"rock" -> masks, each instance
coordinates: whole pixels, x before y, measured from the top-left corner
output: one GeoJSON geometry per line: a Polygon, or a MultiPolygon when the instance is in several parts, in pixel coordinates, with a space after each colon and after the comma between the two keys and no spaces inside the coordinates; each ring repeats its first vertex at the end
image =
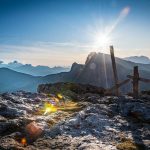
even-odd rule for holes
{"type": "Polygon", "coordinates": [[[0,117],[0,122],[4,122],[8,120],[5,118],[6,117],[1,116],[0,117]]]}
{"type": "Polygon", "coordinates": [[[93,149],[96,150],[116,150],[115,146],[105,144],[100,141],[94,137],[90,135],[82,137],[82,136],[77,137],[73,137],[68,135],[62,135],[54,138],[43,138],[39,139],[35,142],[34,142],[33,146],[34,148],[45,149],[59,149],[64,150],[68,149],[73,150],[77,149],[82,150],[84,149],[89,150],[93,149]]]}
{"type": "MultiPolygon", "coordinates": [[[[70,111],[70,108],[74,108],[67,105],[62,109],[57,109],[57,112],[51,113],[44,115],[44,108],[43,107],[45,102],[49,102],[53,100],[53,98],[57,99],[59,103],[58,96],[52,93],[45,94],[39,93],[30,93],[21,91],[14,93],[7,93],[0,95],[0,149],[13,149],[36,150],[45,149],[43,150],[54,149],[63,149],[61,150],[70,149],[72,150],[77,149],[89,149],[116,150],[116,145],[121,144],[123,138],[129,138],[136,143],[140,144],[141,143],[145,145],[147,149],[149,145],[149,134],[150,129],[149,124],[149,118],[150,114],[149,110],[149,102],[148,98],[144,98],[134,99],[128,96],[117,97],[111,96],[103,96],[98,93],[92,93],[92,89],[87,89],[88,86],[69,84],[58,83],[58,84],[47,87],[56,87],[56,89],[64,90],[71,92],[68,94],[72,94],[76,95],[76,105],[85,106],[78,109],[74,109],[70,111]],[[22,144],[26,142],[26,144],[22,144]]],[[[66,103],[70,102],[66,94],[64,102],[66,103]]]]}
{"type": "Polygon", "coordinates": [[[105,89],[90,85],[73,83],[67,83],[59,82],[61,83],[47,84],[42,84],[38,86],[38,92],[40,93],[44,93],[48,94],[51,93],[53,94],[64,93],[64,95],[67,90],[68,92],[71,91],[69,92],[73,94],[71,95],[78,94],[92,93],[96,93],[99,94],[104,95],[105,89]]]}
{"type": "MultiPolygon", "coordinates": [[[[111,127],[113,124],[114,123],[113,120],[110,120],[109,117],[102,112],[97,105],[92,105],[82,111],[74,117],[63,123],[57,125],[55,131],[60,131],[57,135],[60,134],[70,135],[74,137],[76,137],[80,135],[81,133],[85,136],[90,134],[91,135],[95,136],[95,137],[99,138],[104,136],[104,131],[106,131],[105,135],[106,134],[109,134],[105,128],[106,127],[111,127]],[[94,129],[96,130],[93,130],[94,129]]],[[[47,130],[46,133],[47,137],[52,136],[54,129],[53,127],[53,130],[47,130]]],[[[111,137],[107,137],[103,140],[110,140],[111,137]]],[[[56,136],[56,134],[54,135],[56,136]]]]}
{"type": "Polygon", "coordinates": [[[34,140],[40,137],[43,131],[43,130],[36,122],[33,122],[29,123],[27,126],[26,124],[25,131],[27,135],[28,137],[29,135],[29,138],[33,140],[34,138],[34,140]]]}
{"type": "Polygon", "coordinates": [[[124,116],[131,116],[144,122],[148,122],[149,124],[150,120],[150,114],[149,116],[150,112],[150,106],[147,105],[143,103],[138,102],[134,102],[130,101],[131,102],[126,102],[125,104],[125,102],[121,104],[120,105],[121,114],[124,116]]]}
{"type": "Polygon", "coordinates": [[[16,108],[14,108],[7,106],[3,105],[3,107],[1,104],[0,111],[0,115],[6,117],[10,118],[14,118],[25,115],[26,113],[27,112],[16,108]]]}
{"type": "Polygon", "coordinates": [[[146,107],[143,105],[139,104],[135,104],[133,108],[130,112],[130,115],[144,122],[150,123],[150,114],[149,116],[150,112],[150,107],[146,107]]]}
{"type": "Polygon", "coordinates": [[[142,91],[141,94],[144,95],[150,95],[150,90],[148,91],[142,91]]]}
{"type": "Polygon", "coordinates": [[[8,120],[4,122],[1,122],[0,125],[0,133],[3,134],[10,133],[15,131],[21,129],[21,125],[18,119],[13,119],[15,120],[8,120]]]}
{"type": "Polygon", "coordinates": [[[17,141],[10,137],[6,138],[4,138],[0,139],[0,149],[5,150],[10,150],[8,149],[13,150],[24,150],[24,149],[21,144],[17,142],[17,141]]]}

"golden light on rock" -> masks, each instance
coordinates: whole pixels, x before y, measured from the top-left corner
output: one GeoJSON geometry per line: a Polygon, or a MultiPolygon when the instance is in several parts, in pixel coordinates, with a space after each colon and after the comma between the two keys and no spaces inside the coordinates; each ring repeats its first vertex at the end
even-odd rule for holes
{"type": "Polygon", "coordinates": [[[57,107],[50,103],[46,102],[45,105],[45,110],[44,115],[46,115],[48,113],[52,113],[57,111],[57,107]]]}
{"type": "Polygon", "coordinates": [[[78,104],[79,103],[71,102],[72,101],[65,103],[64,105],[58,108],[58,110],[65,111],[73,111],[81,108],[80,107],[78,104]]]}
{"type": "Polygon", "coordinates": [[[22,138],[21,140],[21,144],[25,146],[27,145],[27,141],[26,138],[22,138]]]}
{"type": "Polygon", "coordinates": [[[60,94],[57,94],[57,96],[60,100],[61,99],[64,97],[60,94]]]}

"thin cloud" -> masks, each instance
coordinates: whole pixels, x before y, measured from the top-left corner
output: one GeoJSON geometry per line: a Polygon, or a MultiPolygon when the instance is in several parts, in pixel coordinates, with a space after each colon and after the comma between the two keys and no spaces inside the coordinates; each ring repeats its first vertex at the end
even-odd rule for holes
{"type": "Polygon", "coordinates": [[[60,51],[64,50],[64,53],[69,50],[69,51],[73,51],[73,53],[75,48],[77,53],[81,48],[84,52],[86,50],[84,49],[89,49],[93,47],[92,43],[91,45],[90,45],[86,43],[72,42],[36,42],[29,45],[0,45],[0,53],[14,53],[31,52],[35,52],[39,53],[46,52],[52,52],[56,50],[59,52],[62,52],[60,51]]]}

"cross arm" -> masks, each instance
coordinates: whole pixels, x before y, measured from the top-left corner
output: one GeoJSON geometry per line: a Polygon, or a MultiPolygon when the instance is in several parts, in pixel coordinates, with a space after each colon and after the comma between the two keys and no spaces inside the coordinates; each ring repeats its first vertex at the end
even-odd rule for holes
{"type": "Polygon", "coordinates": [[[140,78],[139,79],[139,80],[146,83],[150,83],[150,79],[140,78]]]}
{"type": "Polygon", "coordinates": [[[131,79],[135,78],[133,76],[129,75],[127,75],[127,78],[131,79]]]}
{"type": "Polygon", "coordinates": [[[127,84],[130,80],[131,79],[127,79],[123,81],[114,86],[107,91],[113,91],[116,87],[117,85],[118,88],[124,85],[125,84],[127,84]]]}
{"type": "MultiPolygon", "coordinates": [[[[141,78],[140,76],[139,81],[147,83],[150,83],[150,79],[141,78]]],[[[134,77],[130,75],[128,75],[126,76],[130,79],[133,79],[134,77]]]]}

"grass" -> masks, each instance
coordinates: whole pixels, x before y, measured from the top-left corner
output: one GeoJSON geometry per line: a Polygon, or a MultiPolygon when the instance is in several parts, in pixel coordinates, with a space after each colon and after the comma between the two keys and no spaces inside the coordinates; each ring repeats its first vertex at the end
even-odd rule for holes
{"type": "Polygon", "coordinates": [[[117,146],[116,145],[117,149],[122,150],[145,150],[145,146],[144,145],[135,143],[133,140],[129,139],[122,139],[121,144],[120,142],[117,146]]]}

